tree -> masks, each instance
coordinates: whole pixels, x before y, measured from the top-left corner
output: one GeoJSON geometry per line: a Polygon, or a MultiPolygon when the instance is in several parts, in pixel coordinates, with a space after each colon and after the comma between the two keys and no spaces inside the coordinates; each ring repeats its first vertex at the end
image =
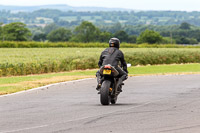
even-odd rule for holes
{"type": "Polygon", "coordinates": [[[137,36],[133,35],[130,35],[128,38],[128,43],[136,43],[137,39],[137,36]]]}
{"type": "Polygon", "coordinates": [[[179,44],[198,44],[198,41],[197,40],[193,38],[181,37],[177,37],[176,39],[176,43],[179,44]]]}
{"type": "Polygon", "coordinates": [[[29,29],[25,27],[27,26],[23,23],[19,22],[15,22],[13,23],[8,24],[4,26],[3,27],[3,32],[4,36],[3,34],[5,40],[12,41],[25,41],[30,40],[31,36],[31,33],[29,29]]]}
{"type": "Polygon", "coordinates": [[[108,42],[109,40],[112,36],[113,35],[109,32],[103,31],[105,32],[101,32],[99,36],[99,41],[102,42],[108,42]]]}
{"type": "Polygon", "coordinates": [[[163,37],[162,44],[175,44],[176,42],[176,40],[170,37],[163,37]]]}
{"type": "Polygon", "coordinates": [[[197,39],[193,38],[188,39],[190,40],[190,43],[188,44],[198,44],[198,43],[197,39]]]}
{"type": "Polygon", "coordinates": [[[44,29],[43,29],[45,34],[47,34],[54,30],[58,29],[59,27],[54,23],[52,23],[44,27],[44,29]]]}
{"type": "Polygon", "coordinates": [[[190,28],[190,24],[185,22],[184,22],[180,25],[180,29],[189,30],[190,28]]]}
{"type": "Polygon", "coordinates": [[[61,42],[65,41],[69,41],[72,35],[71,31],[67,29],[63,28],[58,28],[60,29],[57,29],[51,32],[47,35],[47,39],[52,42],[56,42],[60,41],[61,42]]]}
{"type": "Polygon", "coordinates": [[[40,34],[35,34],[33,38],[34,41],[45,41],[46,39],[46,37],[47,35],[43,33],[38,33],[40,34]]]}
{"type": "Polygon", "coordinates": [[[152,44],[156,43],[160,43],[162,40],[163,39],[161,35],[157,32],[150,30],[146,29],[148,30],[146,30],[140,34],[138,38],[137,37],[137,42],[138,44],[145,43],[152,44]]]}
{"type": "Polygon", "coordinates": [[[54,23],[58,23],[59,19],[58,17],[54,17],[53,19],[54,23]]]}
{"type": "Polygon", "coordinates": [[[75,35],[73,39],[74,41],[83,42],[93,42],[98,41],[98,37],[100,33],[100,30],[94,26],[91,22],[85,21],[84,21],[80,24],[82,25],[80,25],[75,28],[75,32],[74,30],[75,35]]]}
{"type": "Polygon", "coordinates": [[[0,40],[3,40],[3,23],[0,22],[0,40]]]}
{"type": "Polygon", "coordinates": [[[125,31],[121,30],[119,31],[118,31],[113,35],[116,37],[119,39],[120,39],[121,42],[128,42],[128,37],[129,37],[127,33],[125,31]]]}
{"type": "Polygon", "coordinates": [[[59,20],[57,24],[60,26],[64,26],[63,27],[69,26],[69,22],[68,21],[60,20],[60,22],[59,20]]]}
{"type": "Polygon", "coordinates": [[[123,29],[121,23],[117,22],[119,23],[116,23],[111,27],[107,30],[112,33],[117,33],[115,32],[119,31],[123,29]]]}

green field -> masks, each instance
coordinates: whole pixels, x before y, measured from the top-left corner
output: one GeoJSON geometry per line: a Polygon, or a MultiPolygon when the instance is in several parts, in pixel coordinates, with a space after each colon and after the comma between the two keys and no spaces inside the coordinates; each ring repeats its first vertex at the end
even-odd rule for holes
{"type": "MultiPolygon", "coordinates": [[[[80,19],[86,21],[94,22],[96,18],[97,19],[102,19],[102,17],[100,16],[80,16],[79,20],[80,19]]],[[[78,21],[77,16],[68,16],[66,17],[59,17],[60,20],[69,21],[67,22],[77,21],[77,19],[78,21]]]]}
{"type": "MultiPolygon", "coordinates": [[[[61,72],[75,70],[91,69],[98,68],[97,64],[101,51],[105,48],[0,48],[0,76],[14,76],[21,75],[38,74],[56,72],[61,72]]],[[[146,65],[168,64],[195,63],[200,63],[200,49],[194,48],[187,49],[183,48],[120,48],[124,52],[127,63],[131,63],[133,66],[142,65],[146,65]]]]}

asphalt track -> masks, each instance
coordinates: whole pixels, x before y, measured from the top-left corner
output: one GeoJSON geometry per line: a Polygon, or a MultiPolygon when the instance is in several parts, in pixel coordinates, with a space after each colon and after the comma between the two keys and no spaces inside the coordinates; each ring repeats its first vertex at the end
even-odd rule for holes
{"type": "Polygon", "coordinates": [[[23,93],[4,97],[0,97],[0,133],[112,133],[190,133],[200,133],[200,75],[170,75],[166,76],[156,76],[130,77],[125,83],[125,85],[116,105],[106,106],[100,106],[99,97],[95,89],[96,83],[96,79],[91,79],[83,81],[66,83],[42,89],[23,93]]]}

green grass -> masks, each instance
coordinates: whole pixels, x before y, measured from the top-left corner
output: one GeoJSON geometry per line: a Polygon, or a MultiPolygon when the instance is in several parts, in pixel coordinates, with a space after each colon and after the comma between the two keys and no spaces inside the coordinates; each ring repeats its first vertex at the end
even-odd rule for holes
{"type": "Polygon", "coordinates": [[[22,82],[27,81],[32,81],[37,80],[50,78],[58,76],[90,76],[95,75],[95,71],[98,71],[96,70],[91,71],[87,70],[85,71],[81,71],[71,72],[55,73],[45,74],[35,75],[21,76],[5,77],[0,78],[0,85],[5,84],[10,84],[22,82]]]}
{"type": "Polygon", "coordinates": [[[174,64],[172,65],[158,65],[148,66],[144,66],[132,67],[129,71],[131,75],[135,75],[152,74],[168,74],[173,73],[171,74],[176,73],[191,73],[200,72],[200,64],[182,64],[176,65],[178,64],[174,64]]]}
{"type": "Polygon", "coordinates": [[[93,56],[97,57],[97,59],[99,58],[101,51],[105,48],[1,48],[0,51],[0,64],[11,63],[11,64],[26,63],[30,63],[34,62],[37,63],[52,60],[58,61],[56,60],[62,60],[67,58],[80,57],[93,57],[93,56]]]}
{"type": "MultiPolygon", "coordinates": [[[[70,72],[56,73],[46,74],[36,75],[20,76],[10,77],[6,77],[0,78],[0,94],[6,94],[16,92],[33,88],[45,85],[52,83],[79,79],[92,77],[94,78],[97,70],[87,70],[83,71],[78,71],[70,72]],[[53,79],[51,81],[47,82],[45,82],[49,79],[53,79]],[[71,77],[68,80],[67,77],[71,77]],[[59,80],[58,81],[59,78],[63,78],[59,80]]],[[[145,66],[140,66],[132,67],[128,68],[129,74],[131,76],[145,75],[164,74],[183,74],[200,73],[200,64],[181,64],[179,65],[175,64],[173,65],[165,65],[145,66]]]]}

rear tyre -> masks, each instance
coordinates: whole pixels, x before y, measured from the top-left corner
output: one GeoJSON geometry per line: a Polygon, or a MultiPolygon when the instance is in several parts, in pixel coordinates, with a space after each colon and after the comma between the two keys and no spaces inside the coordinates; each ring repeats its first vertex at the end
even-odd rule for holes
{"type": "Polygon", "coordinates": [[[107,80],[105,80],[102,84],[100,91],[100,100],[102,105],[109,105],[110,103],[109,89],[111,84],[111,82],[107,80]]]}

